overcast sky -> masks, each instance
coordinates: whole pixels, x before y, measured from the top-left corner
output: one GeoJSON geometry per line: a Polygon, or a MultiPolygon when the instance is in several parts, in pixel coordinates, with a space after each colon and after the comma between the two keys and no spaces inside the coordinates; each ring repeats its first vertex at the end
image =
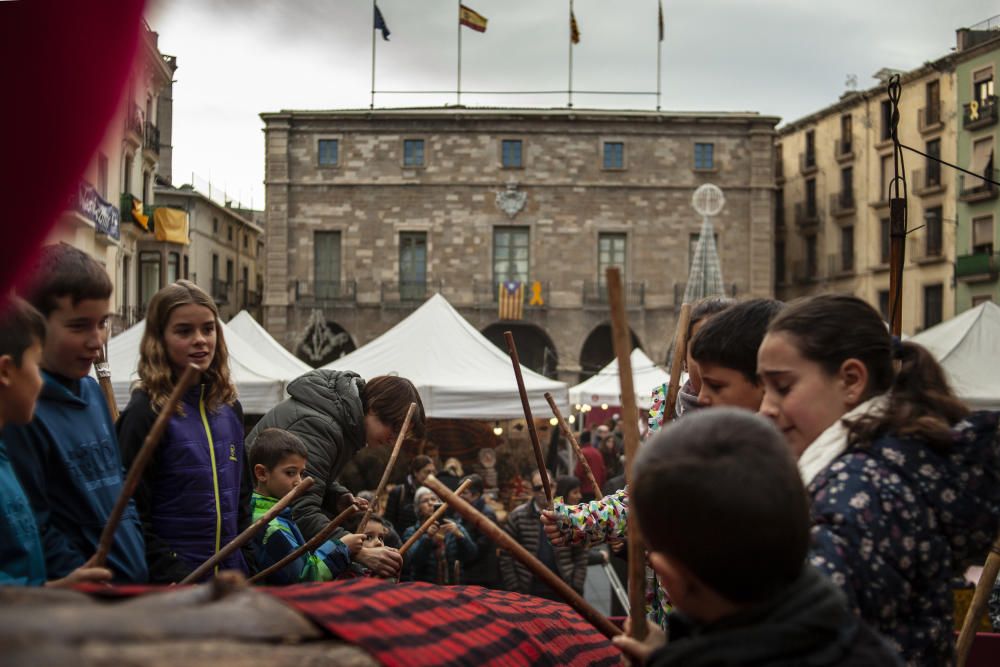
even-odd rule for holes
{"type": "MultiPolygon", "coordinates": [[[[372,0],[153,0],[146,17],[159,36],[160,51],[178,57],[174,101],[174,183],[189,182],[192,171],[258,208],[263,208],[263,143],[261,111],[368,107],[371,86],[372,0]]],[[[792,120],[833,102],[844,90],[848,74],[856,75],[860,89],[875,85],[871,75],[882,67],[910,69],[948,53],[954,47],[956,27],[973,25],[1000,11],[1000,5],[986,0],[840,0],[836,3],[811,0],[664,0],[665,38],[662,47],[662,105],[663,110],[756,111],[792,120]]],[[[462,89],[495,91],[566,90],[568,61],[568,0],[465,0],[466,4],[490,20],[486,34],[462,29],[462,89]]],[[[575,13],[582,41],[574,47],[574,90],[656,91],[657,0],[575,0],[575,13]]],[[[392,33],[388,42],[377,39],[376,88],[382,90],[455,90],[457,0],[379,0],[379,6],[392,33]]],[[[566,93],[546,96],[463,95],[462,104],[497,106],[566,106],[566,93]]],[[[655,109],[655,96],[574,95],[575,107],[655,109]]],[[[455,104],[455,95],[377,95],[376,107],[455,104]]]]}

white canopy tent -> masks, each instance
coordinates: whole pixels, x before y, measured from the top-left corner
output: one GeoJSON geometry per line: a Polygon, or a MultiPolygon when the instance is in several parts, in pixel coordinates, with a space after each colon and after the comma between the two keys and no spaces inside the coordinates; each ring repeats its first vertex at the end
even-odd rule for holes
{"type": "MultiPolygon", "coordinates": [[[[505,419],[524,417],[510,357],[486,338],[458,313],[441,294],[436,294],[396,326],[366,345],[324,367],[330,369],[355,371],[365,378],[388,374],[405,377],[413,381],[420,395],[427,415],[434,418],[505,419]]],[[[540,418],[549,418],[552,412],[544,398],[544,392],[550,392],[562,410],[568,409],[567,384],[549,379],[522,366],[522,374],[533,415],[540,418]]]]}
{"type": "Polygon", "coordinates": [[[248,311],[242,310],[227,323],[228,329],[234,331],[245,341],[251,344],[257,352],[266,356],[270,362],[283,369],[285,373],[291,374],[295,377],[313,369],[313,368],[290,352],[267,332],[253,317],[248,311]]]}
{"type": "Polygon", "coordinates": [[[990,302],[986,302],[908,339],[927,348],[944,368],[954,391],[970,408],[1000,410],[1000,325],[1000,306],[990,302]]]}
{"type": "MultiPolygon", "coordinates": [[[[286,397],[285,385],[304,371],[293,371],[269,358],[275,356],[258,353],[253,344],[246,341],[226,324],[221,323],[229,355],[230,376],[236,385],[244,412],[248,414],[264,414],[286,397]]],[[[145,325],[144,320],[108,341],[108,357],[116,403],[121,409],[127,405],[133,384],[138,378],[137,370],[139,358],[139,348],[145,325]]]]}
{"type": "MultiPolygon", "coordinates": [[[[617,357],[597,373],[583,382],[570,388],[569,395],[571,403],[581,405],[597,405],[601,404],[620,405],[620,383],[617,357]]],[[[634,348],[630,356],[636,402],[639,408],[648,408],[651,403],[651,389],[669,381],[669,373],[657,365],[640,348],[634,348]]]]}

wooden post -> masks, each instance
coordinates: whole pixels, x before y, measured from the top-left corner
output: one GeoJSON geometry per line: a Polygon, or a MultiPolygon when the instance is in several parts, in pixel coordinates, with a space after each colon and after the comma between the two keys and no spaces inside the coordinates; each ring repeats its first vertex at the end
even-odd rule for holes
{"type": "Polygon", "coordinates": [[[510,535],[464,500],[459,497],[432,475],[424,483],[457,512],[468,524],[487,536],[500,547],[504,549],[561,597],[568,604],[608,638],[622,634],[620,630],[604,616],[589,604],[554,572],[513,539],[510,535]]]}
{"type": "MultiPolygon", "coordinates": [[[[398,552],[401,556],[405,556],[406,553],[421,536],[437,521],[446,513],[448,506],[445,502],[427,518],[418,528],[414,533],[401,547],[398,552]]],[[[456,495],[461,494],[471,484],[471,480],[466,480],[455,491],[456,495]]]]}
{"type": "Polygon", "coordinates": [[[359,524],[357,533],[363,533],[374,508],[374,504],[377,503],[388,481],[397,459],[403,442],[408,431],[412,416],[416,408],[416,402],[411,402],[407,412],[401,429],[398,435],[388,462],[379,483],[372,502],[364,514],[359,524]]]}
{"type": "Polygon", "coordinates": [[[976,633],[976,627],[985,610],[1000,570],[1000,535],[992,545],[983,569],[976,586],[972,601],[965,617],[956,645],[956,667],[965,667],[976,633]]]}
{"type": "Polygon", "coordinates": [[[111,380],[111,372],[107,357],[107,348],[105,343],[98,351],[98,358],[94,364],[95,372],[97,376],[98,382],[106,401],[112,422],[116,423],[119,417],[119,413],[114,395],[113,386],[111,380]]]}
{"type": "Polygon", "coordinates": [[[259,531],[263,529],[289,505],[306,491],[314,485],[314,479],[308,477],[303,480],[277,502],[260,518],[255,521],[247,528],[182,580],[180,584],[194,583],[201,579],[226,558],[250,541],[259,531]]]}
{"type": "Polygon", "coordinates": [[[581,446],[575,437],[569,425],[563,417],[551,394],[547,392],[544,395],[558,422],[561,429],[566,435],[577,457],[580,461],[586,475],[594,489],[594,494],[597,499],[603,497],[603,493],[600,486],[597,482],[588,461],[582,452],[581,446]]]}
{"type": "Polygon", "coordinates": [[[316,549],[329,539],[333,532],[358,511],[357,505],[352,505],[333,518],[318,534],[304,544],[271,566],[249,578],[248,584],[265,578],[305,554],[310,553],[316,549]]]}
{"type": "Polygon", "coordinates": [[[905,240],[906,232],[904,216],[905,217],[906,200],[901,198],[892,198],[890,202],[890,282],[889,290],[890,302],[890,323],[892,334],[897,337],[901,335],[902,309],[902,293],[903,270],[905,263],[905,240]]]}
{"type": "Polygon", "coordinates": [[[129,501],[133,496],[145,470],[159,445],[170,418],[175,414],[177,406],[183,395],[199,378],[200,372],[195,366],[189,365],[179,379],[146,437],[124,480],[121,491],[102,531],[96,552],[91,564],[95,567],[104,567],[114,539],[114,535],[129,501]]]}
{"type": "MultiPolygon", "coordinates": [[[[639,446],[638,411],[636,406],[630,358],[631,350],[631,333],[627,322],[620,270],[616,267],[609,267],[606,272],[614,348],[618,363],[621,392],[622,422],[625,450],[625,466],[626,484],[630,484],[633,463],[639,446]]],[[[645,611],[645,549],[635,521],[628,521],[628,586],[630,606],[631,634],[635,639],[644,640],[648,632],[645,611]]]]}
{"type": "Polygon", "coordinates": [[[551,486],[548,473],[545,467],[544,460],[534,423],[521,371],[521,367],[515,343],[511,331],[505,331],[504,335],[512,362],[524,413],[537,465],[541,478],[548,504],[550,507],[553,499],[551,486]]]}
{"type": "Polygon", "coordinates": [[[680,386],[681,368],[686,357],[687,343],[687,334],[690,323],[691,313],[691,305],[685,302],[681,307],[678,318],[674,340],[674,352],[671,364],[669,385],[665,398],[664,423],[671,421],[674,415],[674,410],[680,386]]]}

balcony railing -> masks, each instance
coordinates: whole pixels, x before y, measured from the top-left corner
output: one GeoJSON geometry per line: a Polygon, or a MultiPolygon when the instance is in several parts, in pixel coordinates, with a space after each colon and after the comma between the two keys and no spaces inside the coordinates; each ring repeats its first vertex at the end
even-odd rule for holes
{"type": "Polygon", "coordinates": [[[915,263],[932,263],[938,261],[945,261],[946,257],[943,244],[943,238],[928,238],[924,236],[909,239],[909,246],[907,250],[908,258],[915,263]]]}
{"type": "Polygon", "coordinates": [[[384,282],[380,283],[380,302],[384,305],[390,305],[394,304],[407,305],[418,304],[424,301],[434,293],[441,291],[442,283],[438,281],[418,281],[384,282]]]}
{"type": "Polygon", "coordinates": [[[829,276],[845,276],[852,275],[855,271],[856,257],[853,252],[848,253],[840,252],[841,253],[830,254],[828,258],[829,276]]]}
{"type": "Polygon", "coordinates": [[[217,279],[211,280],[212,296],[217,304],[228,304],[230,300],[231,283],[217,279]]]}
{"type": "Polygon", "coordinates": [[[912,176],[913,190],[915,194],[921,195],[939,192],[944,188],[942,180],[940,165],[935,164],[925,169],[914,170],[912,176]]]}
{"type": "MultiPolygon", "coordinates": [[[[585,306],[607,305],[608,301],[607,284],[603,281],[592,281],[588,280],[583,283],[582,301],[585,306]]],[[[623,286],[626,307],[638,308],[643,306],[645,302],[645,282],[626,281],[623,286]]]]}
{"type": "Polygon", "coordinates": [[[831,194],[829,203],[830,209],[830,214],[834,216],[845,216],[854,213],[856,209],[856,205],[853,190],[846,190],[840,192],[831,194]]]}
{"type": "MultiPolygon", "coordinates": [[[[996,198],[998,193],[997,186],[980,178],[966,174],[959,174],[959,198],[963,201],[970,202],[987,200],[996,198]]],[[[989,173],[994,181],[998,179],[998,170],[991,170],[989,173]]]]}
{"type": "Polygon", "coordinates": [[[940,104],[933,105],[918,109],[918,128],[921,133],[938,129],[942,126],[941,113],[940,104]]]}
{"type": "Polygon", "coordinates": [[[802,227],[817,225],[820,220],[819,212],[816,206],[809,207],[806,202],[799,202],[795,204],[795,221],[797,226],[802,227]]]}
{"type": "Polygon", "coordinates": [[[997,98],[994,94],[981,100],[975,100],[963,105],[963,128],[968,130],[982,128],[996,123],[998,119],[998,109],[997,98]]]}
{"type": "Polygon", "coordinates": [[[308,307],[332,306],[342,304],[351,304],[356,303],[357,285],[355,280],[339,281],[315,281],[311,282],[295,280],[294,285],[294,296],[296,304],[308,307]]]}
{"type": "Polygon", "coordinates": [[[971,280],[981,279],[995,281],[1000,271],[1000,253],[983,254],[958,255],[955,270],[956,278],[971,280]]]}
{"type": "Polygon", "coordinates": [[[156,125],[148,121],[146,121],[144,129],[144,148],[149,150],[158,155],[160,151],[160,132],[156,125]]]}
{"type": "Polygon", "coordinates": [[[807,174],[814,172],[817,168],[815,150],[811,151],[806,151],[799,154],[800,169],[800,173],[807,174]]]}
{"type": "Polygon", "coordinates": [[[814,282],[819,279],[818,270],[818,264],[805,261],[798,261],[793,264],[793,278],[796,283],[805,283],[814,282]]]}
{"type": "Polygon", "coordinates": [[[853,158],[853,142],[851,139],[839,138],[834,140],[834,154],[837,160],[843,160],[853,158]]]}
{"type": "Polygon", "coordinates": [[[111,336],[115,336],[119,334],[138,323],[145,317],[145,307],[129,306],[120,308],[109,317],[109,327],[111,336]]]}

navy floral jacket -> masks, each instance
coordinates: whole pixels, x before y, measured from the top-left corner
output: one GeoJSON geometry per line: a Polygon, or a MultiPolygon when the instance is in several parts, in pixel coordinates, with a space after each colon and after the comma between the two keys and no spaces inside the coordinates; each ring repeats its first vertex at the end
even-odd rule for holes
{"type": "Polygon", "coordinates": [[[813,543],[810,561],[843,589],[855,611],[894,645],[909,665],[947,665],[953,651],[953,601],[950,583],[970,564],[981,564],[997,531],[1000,512],[1000,437],[998,433],[998,413],[978,412],[954,426],[954,447],[940,455],[921,442],[889,435],[852,446],[813,480],[808,489],[812,499],[813,543]]]}

